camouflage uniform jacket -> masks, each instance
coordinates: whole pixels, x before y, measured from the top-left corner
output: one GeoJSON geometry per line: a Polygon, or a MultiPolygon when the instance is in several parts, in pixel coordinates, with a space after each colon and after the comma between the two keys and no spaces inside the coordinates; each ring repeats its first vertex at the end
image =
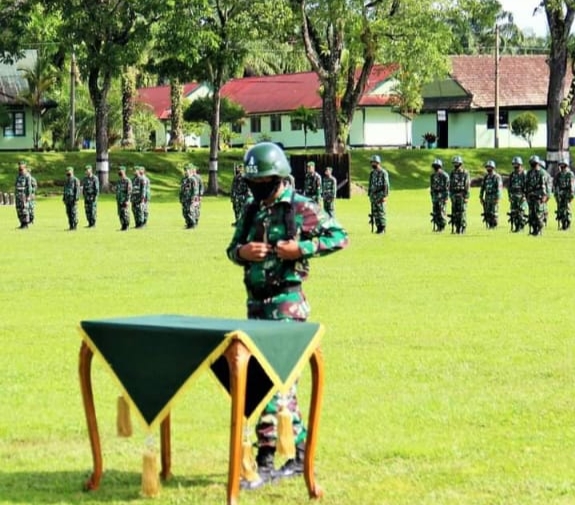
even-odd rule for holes
{"type": "Polygon", "coordinates": [[[72,175],[66,181],[63,192],[63,201],[69,203],[78,202],[80,195],[80,182],[78,178],[72,175]]]}
{"type": "Polygon", "coordinates": [[[130,202],[131,195],[132,191],[132,184],[129,178],[125,177],[127,178],[122,178],[118,180],[116,187],[116,200],[118,204],[122,205],[130,202]]]}
{"type": "Polygon", "coordinates": [[[308,172],[305,177],[304,186],[304,195],[315,200],[319,200],[322,195],[322,179],[320,175],[316,172],[308,172]]]}
{"type": "Polygon", "coordinates": [[[132,186],[132,191],[130,197],[130,201],[134,203],[139,203],[143,201],[145,196],[144,191],[145,191],[144,184],[145,182],[142,176],[137,175],[131,180],[132,186]]]}
{"type": "Polygon", "coordinates": [[[83,178],[82,183],[82,193],[85,201],[95,201],[99,194],[99,181],[97,176],[91,175],[92,176],[87,176],[83,178]]]}
{"type": "Polygon", "coordinates": [[[557,198],[562,197],[567,197],[568,199],[572,199],[574,194],[575,184],[575,175],[568,167],[566,170],[557,172],[554,181],[554,193],[557,198]]]}
{"type": "Polygon", "coordinates": [[[509,175],[508,188],[508,196],[525,196],[526,186],[526,172],[522,169],[520,170],[515,170],[509,175]]]}
{"type": "Polygon", "coordinates": [[[203,181],[200,175],[199,174],[195,174],[192,176],[196,179],[197,183],[197,186],[198,190],[197,195],[198,197],[202,197],[204,194],[204,186],[203,181]]]}
{"type": "Polygon", "coordinates": [[[467,200],[470,194],[470,179],[469,174],[464,168],[458,168],[451,171],[450,176],[450,196],[457,195],[463,196],[463,198],[467,200]]]}
{"type": "Polygon", "coordinates": [[[432,201],[444,201],[448,199],[449,193],[449,184],[450,186],[449,176],[444,170],[440,169],[438,171],[431,174],[430,179],[430,193],[432,201]]]}
{"type": "Polygon", "coordinates": [[[243,174],[238,174],[234,176],[231,188],[231,199],[233,200],[246,201],[250,195],[250,191],[245,178],[243,174]]]}
{"type": "Polygon", "coordinates": [[[388,172],[382,168],[372,169],[370,175],[368,189],[368,195],[371,201],[377,201],[382,200],[388,196],[389,192],[389,181],[388,172]]]}
{"type": "Polygon", "coordinates": [[[30,197],[31,199],[35,199],[35,196],[37,191],[38,183],[37,185],[37,180],[31,175],[30,174],[30,178],[31,190],[30,197]]]}
{"type": "Polygon", "coordinates": [[[480,192],[480,201],[497,201],[501,199],[503,185],[501,176],[496,172],[494,171],[485,175],[482,181],[480,192]]]}
{"type": "Polygon", "coordinates": [[[526,175],[526,195],[528,199],[542,201],[548,197],[550,192],[549,183],[547,172],[540,168],[531,168],[526,175]]]}
{"type": "Polygon", "coordinates": [[[198,185],[197,180],[192,176],[184,176],[181,181],[180,186],[179,199],[181,203],[189,203],[197,196],[198,192],[198,185]]]}
{"type": "Polygon", "coordinates": [[[330,201],[335,199],[337,194],[337,179],[333,176],[324,176],[322,183],[322,195],[324,199],[330,201]]]}
{"type": "Polygon", "coordinates": [[[146,175],[142,175],[142,191],[143,197],[146,202],[150,201],[151,197],[151,185],[150,180],[146,175]]]}
{"type": "Polygon", "coordinates": [[[22,174],[18,174],[15,184],[15,191],[16,199],[23,201],[30,199],[32,194],[32,187],[31,176],[26,173],[22,174]]]}
{"type": "Polygon", "coordinates": [[[309,258],[323,256],[344,248],[348,245],[348,236],[345,230],[333,219],[320,209],[316,203],[305,197],[294,192],[293,188],[286,188],[270,206],[260,204],[247,231],[247,237],[243,238],[244,232],[244,220],[249,213],[245,211],[240,219],[232,240],[227,249],[227,255],[230,260],[244,268],[244,282],[249,292],[285,286],[295,286],[307,279],[309,271],[309,258]],[[290,239],[284,218],[293,204],[296,237],[302,257],[295,261],[282,261],[273,251],[263,262],[248,262],[241,259],[238,254],[241,246],[252,241],[266,242],[274,246],[278,241],[290,239]]]}

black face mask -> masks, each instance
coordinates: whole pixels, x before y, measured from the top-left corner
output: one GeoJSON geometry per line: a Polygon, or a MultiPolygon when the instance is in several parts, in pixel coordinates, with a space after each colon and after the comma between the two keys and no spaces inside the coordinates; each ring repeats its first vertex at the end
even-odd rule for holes
{"type": "Polygon", "coordinates": [[[274,178],[268,182],[263,182],[257,183],[253,181],[249,181],[248,185],[251,191],[256,202],[260,202],[266,200],[275,194],[278,189],[281,182],[281,178],[274,178]]]}

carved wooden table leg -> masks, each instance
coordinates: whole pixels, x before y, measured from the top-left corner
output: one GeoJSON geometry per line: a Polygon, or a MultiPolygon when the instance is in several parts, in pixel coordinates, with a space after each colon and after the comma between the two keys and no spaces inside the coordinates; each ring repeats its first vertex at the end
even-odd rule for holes
{"type": "Polygon", "coordinates": [[[231,424],[228,481],[227,492],[227,505],[237,505],[239,497],[240,483],[241,452],[242,440],[242,428],[244,415],[248,364],[251,354],[244,344],[239,339],[234,339],[224,354],[228,362],[230,373],[231,415],[231,424]]]}
{"type": "Polygon", "coordinates": [[[171,423],[170,414],[168,414],[162,422],[160,427],[161,461],[161,471],[160,475],[163,481],[167,480],[172,477],[171,472],[171,423]]]}
{"type": "Polygon", "coordinates": [[[102,474],[103,468],[102,455],[93,395],[91,380],[91,365],[93,353],[86,343],[82,342],[79,358],[79,375],[84,408],[85,412],[93,459],[93,472],[90,478],[84,485],[85,490],[93,490],[98,489],[102,474]]]}
{"type": "Polygon", "coordinates": [[[308,431],[306,443],[306,448],[304,460],[304,476],[310,498],[321,498],[323,495],[323,491],[315,481],[314,467],[315,455],[317,444],[317,439],[323,394],[324,376],[323,356],[319,346],[314,352],[310,358],[310,362],[312,375],[312,387],[308,425],[308,431]]]}

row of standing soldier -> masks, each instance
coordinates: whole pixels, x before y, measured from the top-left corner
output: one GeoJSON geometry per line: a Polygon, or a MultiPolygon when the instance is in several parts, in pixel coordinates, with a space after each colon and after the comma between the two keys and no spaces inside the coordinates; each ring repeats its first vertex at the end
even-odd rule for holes
{"type": "MultiPolygon", "coordinates": [[[[574,175],[565,159],[558,162],[559,169],[553,181],[546,169],[544,162],[537,156],[531,156],[529,160],[530,170],[524,171],[522,159],[517,156],[512,159],[513,172],[509,175],[508,194],[510,203],[509,220],[512,232],[520,232],[528,223],[530,235],[541,235],[548,218],[548,201],[553,194],[557,203],[556,219],[560,229],[567,230],[571,223],[571,206],[575,185],[574,175]]],[[[470,179],[468,171],[463,168],[463,159],[456,155],[452,160],[453,169],[449,174],[443,170],[442,160],[437,159],[432,162],[433,172],[430,177],[430,191],[432,203],[432,219],[434,231],[442,232],[449,220],[453,233],[464,233],[467,225],[466,211],[470,193],[470,179]],[[447,215],[446,208],[448,199],[451,199],[451,214],[447,215]]],[[[499,203],[502,197],[503,185],[501,176],[496,172],[496,164],[492,159],[485,163],[486,174],[483,178],[480,191],[480,199],[483,209],[482,216],[487,228],[497,228],[499,215],[499,203]]]]}

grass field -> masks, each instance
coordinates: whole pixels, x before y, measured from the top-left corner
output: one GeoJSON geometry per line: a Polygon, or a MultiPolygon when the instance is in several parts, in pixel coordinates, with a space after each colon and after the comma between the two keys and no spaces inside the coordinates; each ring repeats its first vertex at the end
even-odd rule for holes
{"type": "MultiPolygon", "coordinates": [[[[510,234],[505,222],[495,231],[481,226],[477,189],[473,189],[467,235],[432,234],[429,219],[430,205],[426,189],[393,191],[389,201],[388,235],[371,235],[367,221],[369,202],[364,196],[337,203],[337,214],[351,236],[350,248],[333,256],[314,260],[306,291],[312,306],[312,319],[327,325],[323,344],[327,378],[316,469],[318,481],[325,491],[323,503],[333,505],[575,505],[575,317],[573,311],[575,231],[558,232],[552,222],[542,237],[510,234]]],[[[230,202],[206,197],[199,229],[186,231],[176,202],[152,203],[149,228],[120,233],[114,204],[108,197],[101,202],[97,229],[85,229],[83,216],[78,231],[68,232],[63,204],[57,198],[38,200],[36,225],[19,232],[14,208],[0,206],[0,311],[0,504],[141,504],[149,502],[139,496],[141,455],[146,434],[138,424],[131,440],[115,437],[115,402],[119,391],[100,360],[94,360],[94,387],[104,454],[105,473],[100,490],[85,494],[80,489],[92,466],[77,373],[80,338],[76,325],[83,319],[149,314],[182,314],[244,318],[244,298],[240,269],[227,260],[224,253],[232,232],[230,202]]],[[[224,504],[230,403],[207,373],[179,400],[173,411],[173,478],[154,504],[224,504]]],[[[241,496],[241,503],[254,505],[308,503],[304,480],[291,480],[241,496]]],[[[308,405],[309,373],[301,381],[302,406],[308,405]]]]}

